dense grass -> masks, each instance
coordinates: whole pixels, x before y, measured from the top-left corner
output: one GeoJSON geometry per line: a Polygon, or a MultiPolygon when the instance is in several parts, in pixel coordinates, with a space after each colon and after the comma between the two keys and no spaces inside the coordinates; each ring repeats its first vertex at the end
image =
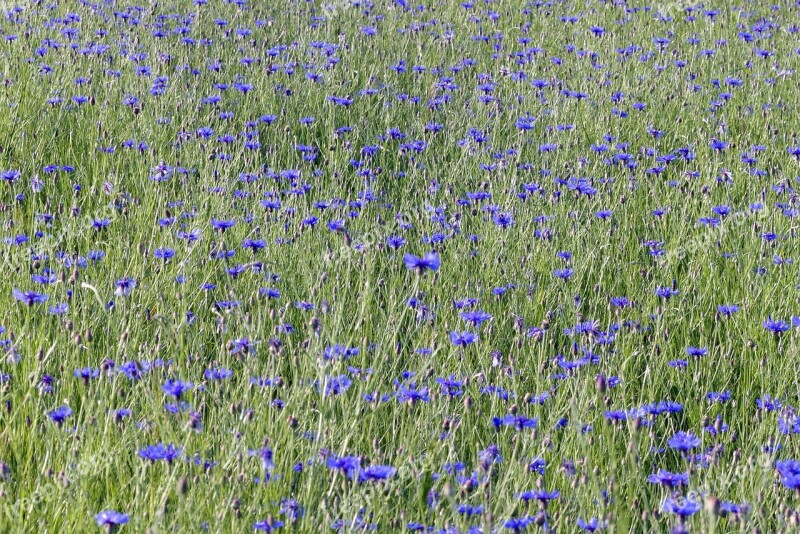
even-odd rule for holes
{"type": "Polygon", "coordinates": [[[3,227],[0,322],[5,353],[0,365],[0,531],[66,532],[91,530],[103,509],[128,514],[122,532],[283,529],[508,531],[517,517],[532,530],[577,531],[592,518],[609,531],[796,531],[799,475],[783,462],[798,456],[798,267],[797,224],[800,2],[721,2],[643,7],[610,2],[226,2],[117,2],[5,5],[0,56],[5,82],[0,91],[0,217],[3,227]],[[182,452],[172,461],[143,459],[139,451],[156,443],[173,444],[182,452]],[[439,269],[409,269],[404,254],[439,256],[439,269]],[[689,476],[675,489],[647,480],[660,469],[689,476]],[[682,520],[668,508],[684,496],[704,508],[682,520]],[[689,430],[702,442],[688,452],[676,449],[673,436],[689,430]],[[519,496],[537,488],[561,493],[544,506],[519,496]],[[359,456],[353,475],[329,467],[331,458],[359,456]],[[393,466],[385,480],[360,480],[375,465],[393,466]],[[474,327],[461,314],[480,308],[492,318],[474,327]],[[510,413],[533,419],[524,429],[499,423],[510,413]],[[49,300],[26,306],[17,290],[39,292],[49,300]],[[477,333],[476,342],[457,346],[450,333],[477,333]],[[168,380],[192,383],[177,399],[168,380]],[[67,405],[72,414],[59,424],[51,411],[67,405]],[[448,393],[435,379],[451,377],[460,384],[448,393]],[[784,324],[776,334],[763,324],[769,318],[784,324]],[[245,240],[261,240],[264,248],[249,250],[245,240]],[[486,460],[494,445],[503,459],[486,460]],[[395,251],[389,237],[406,240],[395,251]],[[235,222],[220,231],[213,221],[235,222]],[[481,508],[471,517],[461,505],[481,508]]]}

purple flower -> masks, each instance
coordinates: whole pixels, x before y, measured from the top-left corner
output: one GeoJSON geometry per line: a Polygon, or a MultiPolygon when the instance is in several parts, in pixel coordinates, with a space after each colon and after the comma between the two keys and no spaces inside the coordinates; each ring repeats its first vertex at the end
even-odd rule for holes
{"type": "Polygon", "coordinates": [[[538,424],[538,418],[530,418],[520,415],[508,414],[502,418],[496,417],[493,418],[493,425],[497,428],[504,425],[509,426],[513,426],[517,431],[521,431],[527,428],[536,428],[538,424]]]}
{"type": "Polygon", "coordinates": [[[9,183],[14,183],[20,178],[21,174],[19,170],[5,170],[0,172],[0,179],[9,183]]]}
{"type": "Polygon", "coordinates": [[[136,282],[133,278],[125,277],[117,280],[116,284],[115,295],[120,296],[126,296],[130,295],[131,291],[137,286],[136,282]]]}
{"type": "Polygon", "coordinates": [[[527,529],[527,527],[535,522],[535,517],[529,516],[523,516],[521,517],[510,518],[504,522],[503,526],[507,529],[517,532],[527,529]]]}
{"type": "Polygon", "coordinates": [[[439,269],[441,262],[440,258],[437,252],[434,251],[427,253],[421,258],[409,253],[406,253],[403,258],[404,263],[408,269],[415,270],[419,273],[421,273],[427,269],[429,270],[436,271],[439,269]]]}
{"type": "Polygon", "coordinates": [[[492,319],[492,315],[482,310],[475,310],[473,311],[462,312],[460,315],[461,318],[477,327],[483,323],[492,319]]]}
{"type": "Polygon", "coordinates": [[[560,495],[560,491],[556,490],[549,492],[545,490],[532,490],[521,493],[518,496],[519,499],[525,501],[535,500],[541,502],[539,503],[545,504],[551,500],[559,499],[560,495]]]}
{"type": "Polygon", "coordinates": [[[326,377],[325,386],[323,396],[328,397],[335,397],[347,391],[352,384],[352,380],[346,375],[340,375],[338,376],[332,376],[326,377]]]}
{"type": "Polygon", "coordinates": [[[592,533],[605,527],[596,517],[586,521],[579,519],[577,521],[577,526],[582,530],[592,533]]]}
{"type": "Polygon", "coordinates": [[[68,418],[73,415],[73,410],[69,406],[63,405],[51,411],[47,414],[49,418],[59,426],[68,418]]]}
{"type": "Polygon", "coordinates": [[[681,431],[676,433],[673,437],[668,440],[669,447],[681,451],[687,451],[695,448],[699,446],[702,441],[692,433],[681,431]]]}
{"type": "Polygon", "coordinates": [[[702,506],[697,502],[688,500],[683,498],[675,499],[669,498],[664,503],[662,508],[666,512],[674,513],[682,518],[690,516],[699,511],[702,506]]]}
{"type": "Polygon", "coordinates": [[[392,477],[398,471],[394,467],[386,465],[373,465],[356,472],[350,472],[349,474],[350,478],[355,478],[356,474],[359,482],[376,481],[385,480],[392,477]]]}
{"type": "Polygon", "coordinates": [[[360,469],[360,459],[355,456],[347,456],[339,457],[332,455],[327,458],[326,464],[330,469],[343,471],[344,472],[349,473],[360,469]]]}
{"type": "Polygon", "coordinates": [[[574,269],[570,268],[564,268],[560,269],[557,269],[552,272],[558,278],[565,280],[567,280],[572,277],[574,273],[574,269]]]}
{"type": "Polygon", "coordinates": [[[477,341],[479,337],[475,334],[467,331],[461,332],[454,331],[450,333],[450,339],[453,344],[457,346],[465,347],[477,341]]]}
{"type": "Polygon", "coordinates": [[[661,298],[668,299],[679,294],[679,290],[666,287],[657,287],[655,290],[655,295],[661,298]]]}
{"type": "Polygon", "coordinates": [[[90,367],[86,367],[88,368],[75,369],[73,374],[75,378],[79,378],[88,384],[89,380],[95,378],[99,377],[100,371],[90,367]]]}
{"type": "Polygon", "coordinates": [[[263,520],[253,524],[254,530],[259,531],[270,532],[278,529],[284,526],[284,522],[279,520],[263,520]]]}
{"type": "Polygon", "coordinates": [[[159,444],[147,446],[139,450],[139,456],[144,459],[148,460],[152,462],[164,460],[171,464],[181,453],[182,449],[170,444],[165,445],[162,443],[157,443],[159,444]]]}
{"type": "Polygon", "coordinates": [[[396,394],[398,401],[403,402],[408,402],[414,404],[420,401],[425,402],[429,402],[430,400],[429,392],[428,388],[417,388],[412,385],[412,387],[401,387],[396,394]]]}
{"type": "Polygon", "coordinates": [[[112,528],[119,525],[127,524],[129,520],[129,516],[127,514],[121,513],[111,510],[104,510],[95,515],[96,524],[101,527],[112,528]]]}
{"type": "Polygon", "coordinates": [[[487,471],[493,464],[502,462],[503,458],[499,448],[496,444],[491,444],[485,449],[479,452],[478,457],[481,468],[487,471]]]}
{"type": "Polygon", "coordinates": [[[789,460],[775,461],[775,468],[781,477],[781,481],[784,486],[789,489],[796,490],[800,488],[800,461],[789,459],[789,460]]]}
{"type": "Polygon", "coordinates": [[[776,335],[779,335],[789,330],[791,326],[787,323],[782,321],[773,320],[770,315],[766,320],[764,320],[762,324],[764,328],[776,335]]]}
{"type": "Polygon", "coordinates": [[[447,378],[436,378],[436,382],[441,386],[441,391],[443,395],[447,395],[451,397],[457,397],[463,395],[464,391],[463,390],[464,382],[456,380],[454,375],[451,375],[447,378]]]}
{"type": "Polygon", "coordinates": [[[689,473],[672,473],[661,468],[657,473],[652,474],[648,477],[648,481],[654,484],[658,484],[672,488],[689,485],[689,473]]]}
{"type": "Polygon", "coordinates": [[[13,297],[17,300],[24,303],[28,306],[32,306],[34,304],[43,303],[47,301],[49,297],[46,295],[42,294],[32,291],[22,291],[16,288],[15,287],[12,291],[13,297]]]}
{"type": "Polygon", "coordinates": [[[162,390],[168,395],[176,398],[176,400],[180,400],[185,393],[193,388],[193,384],[190,382],[186,382],[179,380],[168,379],[166,383],[162,386],[162,390]]]}

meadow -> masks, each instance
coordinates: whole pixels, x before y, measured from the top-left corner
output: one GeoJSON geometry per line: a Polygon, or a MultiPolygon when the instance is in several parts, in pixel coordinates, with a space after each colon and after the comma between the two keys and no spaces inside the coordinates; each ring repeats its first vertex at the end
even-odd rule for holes
{"type": "Polygon", "coordinates": [[[0,532],[588,532],[798,532],[800,522],[800,292],[798,232],[800,173],[800,0],[642,3],[637,0],[291,0],[272,2],[249,0],[38,0],[0,3],[0,268],[0,532]]]}

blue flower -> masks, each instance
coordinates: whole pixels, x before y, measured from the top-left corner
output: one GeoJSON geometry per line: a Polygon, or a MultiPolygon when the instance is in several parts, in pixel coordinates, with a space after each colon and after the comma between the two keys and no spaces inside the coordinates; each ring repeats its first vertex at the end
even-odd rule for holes
{"type": "Polygon", "coordinates": [[[494,417],[492,421],[495,428],[505,425],[514,427],[517,431],[521,431],[527,428],[536,428],[538,424],[538,418],[531,418],[521,415],[508,414],[502,418],[494,417]]]}
{"type": "Polygon", "coordinates": [[[478,339],[478,335],[467,331],[461,332],[454,331],[450,333],[450,339],[453,344],[457,346],[465,347],[476,342],[478,339]]]}
{"type": "Polygon", "coordinates": [[[16,288],[13,288],[12,293],[13,297],[18,301],[25,303],[27,306],[31,306],[34,304],[44,303],[49,299],[48,295],[42,294],[32,291],[22,291],[16,288]]]}
{"type": "Polygon", "coordinates": [[[217,367],[218,368],[207,369],[204,373],[204,377],[209,380],[221,380],[226,379],[232,376],[234,372],[229,369],[217,367]]]}
{"type": "Polygon", "coordinates": [[[15,183],[20,177],[22,173],[18,170],[5,170],[0,172],[0,179],[6,182],[11,183],[15,183]]]}
{"type": "Polygon", "coordinates": [[[359,482],[374,481],[378,481],[385,480],[394,476],[397,470],[394,467],[386,465],[373,465],[358,471],[354,471],[348,474],[351,478],[355,478],[357,472],[357,478],[359,482]]]}
{"type": "Polygon", "coordinates": [[[418,389],[412,385],[411,387],[400,387],[396,395],[398,401],[414,404],[419,401],[426,402],[430,402],[429,392],[428,388],[422,388],[418,389]]]}
{"type": "Polygon", "coordinates": [[[462,312],[459,316],[463,319],[477,327],[483,323],[492,319],[492,315],[482,310],[475,310],[473,311],[462,312]]]}
{"type": "Polygon", "coordinates": [[[409,253],[405,253],[403,260],[407,268],[411,270],[415,270],[420,273],[426,270],[436,271],[439,269],[441,262],[440,258],[437,252],[434,251],[427,253],[421,258],[409,253]]]}
{"type": "Polygon", "coordinates": [[[340,457],[333,455],[327,458],[326,464],[328,468],[341,471],[348,473],[360,469],[360,464],[361,462],[359,458],[355,456],[344,456],[340,457]]]}
{"type": "Polygon", "coordinates": [[[284,527],[284,521],[276,520],[265,520],[259,521],[253,524],[254,530],[258,531],[271,532],[280,528],[284,527]]]}
{"type": "Polygon", "coordinates": [[[665,512],[673,513],[681,517],[687,517],[694,514],[700,510],[701,506],[698,502],[689,500],[684,498],[674,499],[669,497],[664,503],[662,507],[665,512]]]}
{"type": "Polygon", "coordinates": [[[109,528],[109,529],[119,525],[127,524],[129,520],[128,514],[121,513],[111,510],[104,510],[94,516],[98,526],[109,528]]]}
{"type": "Polygon", "coordinates": [[[527,529],[527,527],[535,522],[535,517],[529,516],[523,516],[521,517],[516,517],[507,519],[503,524],[504,527],[515,532],[519,532],[523,530],[527,529]]]}
{"type": "Polygon", "coordinates": [[[657,473],[652,474],[648,477],[648,481],[655,484],[658,484],[672,488],[689,485],[689,473],[672,473],[661,468],[657,473]]]}
{"type": "Polygon", "coordinates": [[[73,410],[69,406],[63,405],[51,411],[47,414],[49,418],[59,426],[69,418],[73,415],[73,410]]]}
{"type": "Polygon", "coordinates": [[[332,397],[337,396],[347,391],[347,389],[352,385],[352,380],[344,374],[339,376],[331,377],[326,377],[324,393],[322,394],[326,397],[332,397]]]}
{"type": "Polygon", "coordinates": [[[560,495],[560,491],[556,490],[549,492],[545,490],[532,490],[521,493],[518,496],[519,499],[525,501],[534,500],[538,501],[543,504],[545,504],[551,500],[559,499],[560,495]]]}
{"type": "Polygon", "coordinates": [[[701,444],[701,440],[692,433],[688,432],[680,431],[668,440],[668,445],[672,448],[681,451],[687,451],[696,448],[701,444]]]}
{"type": "Polygon", "coordinates": [[[559,269],[553,270],[553,274],[558,278],[565,280],[567,280],[572,277],[574,273],[574,269],[570,268],[563,268],[559,269]]]}
{"type": "Polygon", "coordinates": [[[777,320],[773,320],[770,315],[766,320],[764,320],[762,324],[764,328],[776,335],[779,335],[789,330],[791,326],[787,323],[782,321],[777,320]]]}
{"type": "Polygon", "coordinates": [[[577,525],[580,529],[591,533],[595,532],[604,528],[604,524],[596,518],[591,518],[588,522],[583,520],[579,518],[577,521],[577,525]]]}
{"type": "Polygon", "coordinates": [[[159,444],[147,446],[139,450],[139,456],[144,459],[153,462],[164,460],[171,464],[174,460],[180,456],[182,449],[172,444],[165,445],[162,443],[157,443],[159,444]]]}
{"type": "Polygon", "coordinates": [[[668,299],[679,294],[679,290],[666,287],[656,287],[655,292],[656,296],[666,299],[668,299]]]}
{"type": "Polygon", "coordinates": [[[168,379],[161,388],[167,395],[175,397],[179,401],[185,393],[193,388],[193,384],[190,382],[185,382],[180,380],[168,379]]]}
{"type": "Polygon", "coordinates": [[[452,374],[447,378],[436,378],[436,382],[441,385],[441,390],[442,394],[452,397],[457,397],[463,395],[464,391],[463,390],[464,383],[455,379],[455,378],[452,374]]]}

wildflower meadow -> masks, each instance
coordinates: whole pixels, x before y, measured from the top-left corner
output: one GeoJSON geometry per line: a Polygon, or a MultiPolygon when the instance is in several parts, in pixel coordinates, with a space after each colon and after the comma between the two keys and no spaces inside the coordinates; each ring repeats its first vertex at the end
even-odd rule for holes
{"type": "Polygon", "coordinates": [[[478,0],[0,0],[0,532],[417,532],[428,533],[571,532],[797,532],[800,528],[800,138],[800,1],[478,0]]]}

